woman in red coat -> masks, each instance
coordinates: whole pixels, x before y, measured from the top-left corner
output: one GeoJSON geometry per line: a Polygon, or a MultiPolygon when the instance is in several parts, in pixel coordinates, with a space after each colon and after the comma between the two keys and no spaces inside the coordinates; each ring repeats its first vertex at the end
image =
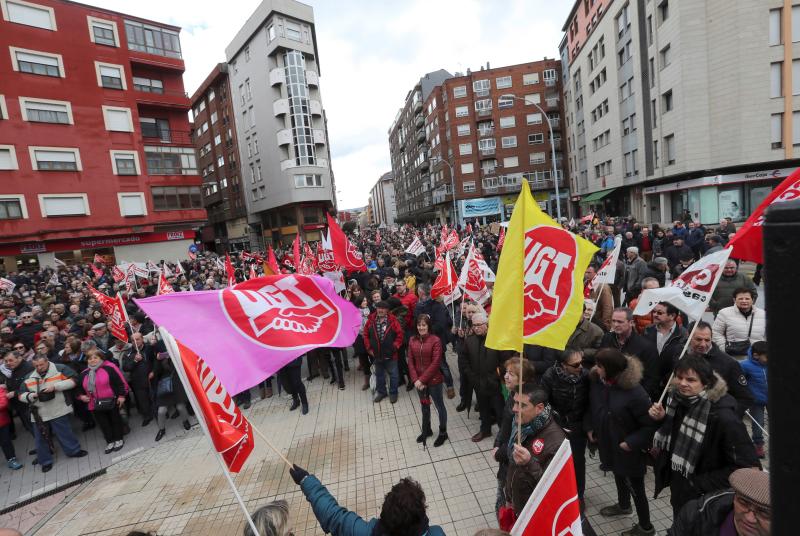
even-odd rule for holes
{"type": "Polygon", "coordinates": [[[432,334],[432,326],[430,317],[426,314],[422,314],[417,317],[416,329],[417,334],[410,338],[408,348],[408,365],[410,378],[418,392],[420,399],[422,414],[422,433],[417,437],[417,442],[422,443],[433,434],[431,427],[431,400],[435,403],[439,419],[439,434],[434,442],[434,447],[439,447],[448,439],[447,430],[447,412],[444,404],[443,391],[443,376],[440,370],[440,365],[443,358],[443,346],[439,338],[432,334]]]}

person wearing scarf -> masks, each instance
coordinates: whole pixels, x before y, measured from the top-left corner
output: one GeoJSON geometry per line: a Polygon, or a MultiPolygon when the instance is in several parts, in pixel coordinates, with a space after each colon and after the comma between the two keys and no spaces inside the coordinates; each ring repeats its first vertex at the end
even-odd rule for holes
{"type": "Polygon", "coordinates": [[[87,361],[88,366],[80,375],[77,398],[87,404],[89,409],[100,428],[107,443],[106,454],[123,449],[124,444],[123,435],[123,422],[119,409],[124,405],[128,389],[120,371],[110,363],[106,363],[103,359],[103,353],[99,348],[94,348],[88,352],[87,361]],[[110,407],[99,407],[99,400],[112,400],[110,407]]]}
{"type": "Polygon", "coordinates": [[[743,422],[736,414],[736,401],[727,391],[726,382],[714,372],[707,360],[690,354],[680,360],[674,370],[674,379],[664,404],[654,403],[649,410],[650,417],[662,423],[654,436],[652,453],[655,457],[656,496],[669,485],[671,493],[670,501],[675,519],[685,503],[706,493],[727,488],[729,474],[740,468],[761,467],[743,422]]]}
{"type": "Polygon", "coordinates": [[[515,419],[512,423],[510,435],[506,444],[499,448],[504,450],[508,459],[508,466],[504,491],[507,505],[500,511],[501,529],[508,531],[511,527],[507,523],[516,519],[521,512],[553,457],[566,437],[565,433],[552,417],[552,411],[547,401],[547,393],[532,382],[522,385],[521,394],[519,390],[513,391],[515,419]],[[509,509],[513,510],[513,516],[509,516],[509,509]]]}

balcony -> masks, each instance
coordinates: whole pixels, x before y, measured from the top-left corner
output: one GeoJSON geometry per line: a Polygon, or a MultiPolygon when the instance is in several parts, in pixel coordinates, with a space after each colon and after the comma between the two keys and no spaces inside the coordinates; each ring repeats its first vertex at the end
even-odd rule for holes
{"type": "Polygon", "coordinates": [[[492,114],[492,108],[487,108],[489,109],[481,109],[476,111],[476,113],[478,117],[482,117],[491,116],[492,114]]]}
{"type": "Polygon", "coordinates": [[[416,140],[419,142],[424,142],[426,138],[425,130],[423,129],[418,129],[416,132],[416,140]]]}
{"type": "Polygon", "coordinates": [[[419,114],[415,116],[415,126],[418,127],[422,127],[424,124],[424,117],[420,114],[419,114]]]}
{"type": "Polygon", "coordinates": [[[193,140],[190,131],[168,130],[155,128],[150,126],[150,122],[141,124],[142,139],[145,144],[182,145],[189,146],[193,146],[193,140]]]}
{"type": "Polygon", "coordinates": [[[479,157],[481,158],[485,158],[492,157],[496,154],[496,150],[493,146],[492,148],[483,148],[479,149],[479,157]]]}
{"type": "Polygon", "coordinates": [[[149,91],[141,90],[134,86],[134,94],[138,104],[156,107],[163,107],[184,110],[189,110],[192,106],[187,92],[171,91],[163,91],[160,93],[149,91]]]}
{"type": "Polygon", "coordinates": [[[420,169],[425,170],[429,169],[430,165],[430,161],[427,159],[423,159],[421,163],[419,165],[420,169]]]}
{"type": "MultiPolygon", "coordinates": [[[[420,99],[414,101],[413,106],[413,108],[415,112],[420,111],[422,110],[423,106],[422,100],[420,99]]],[[[415,94],[415,100],[417,97],[415,94]]]]}
{"type": "Polygon", "coordinates": [[[275,117],[282,115],[289,114],[289,104],[288,99],[279,99],[273,102],[273,112],[275,117]]]}
{"type": "Polygon", "coordinates": [[[311,87],[319,87],[319,76],[317,72],[309,70],[306,70],[305,74],[306,76],[306,80],[307,84],[311,87]]]}
{"type": "Polygon", "coordinates": [[[478,129],[478,133],[479,137],[484,137],[493,136],[496,129],[492,128],[485,128],[483,129],[478,129]]]}
{"type": "Polygon", "coordinates": [[[290,145],[292,142],[292,135],[291,130],[287,129],[281,129],[276,134],[277,142],[279,146],[290,145]]]}
{"type": "Polygon", "coordinates": [[[481,176],[485,178],[492,177],[496,175],[496,167],[489,167],[485,168],[481,168],[481,176]]]}
{"type": "Polygon", "coordinates": [[[309,108],[312,116],[322,116],[322,106],[320,101],[311,99],[309,102],[309,108]]]}
{"type": "Polygon", "coordinates": [[[315,145],[325,145],[326,143],[325,131],[322,129],[313,129],[312,132],[315,145]]]}
{"type": "Polygon", "coordinates": [[[557,118],[549,118],[550,124],[553,129],[557,129],[560,128],[560,118],[556,117],[557,118]]]}
{"type": "Polygon", "coordinates": [[[557,97],[553,97],[545,99],[545,107],[550,108],[557,108],[558,106],[559,98],[557,97]]]}
{"type": "Polygon", "coordinates": [[[273,68],[269,73],[269,80],[270,86],[278,85],[284,83],[285,79],[284,68],[273,68]]]}
{"type": "MultiPolygon", "coordinates": [[[[545,171],[540,171],[523,174],[524,178],[528,180],[530,188],[534,190],[552,189],[555,188],[555,183],[552,179],[552,172],[549,170],[545,171]]],[[[563,171],[559,169],[557,171],[557,180],[559,188],[564,187],[565,182],[563,176],[563,171]]]]}
{"type": "Polygon", "coordinates": [[[128,51],[131,63],[145,66],[151,68],[157,68],[182,73],[186,70],[183,59],[164,56],[136,50],[129,48],[128,51]]]}
{"type": "Polygon", "coordinates": [[[544,80],[546,88],[547,87],[555,87],[556,83],[556,79],[546,79],[544,80]]]}

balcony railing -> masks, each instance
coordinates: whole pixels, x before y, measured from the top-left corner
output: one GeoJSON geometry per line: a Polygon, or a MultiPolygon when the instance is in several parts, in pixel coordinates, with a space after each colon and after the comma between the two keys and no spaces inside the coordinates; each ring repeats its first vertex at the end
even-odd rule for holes
{"type": "Polygon", "coordinates": [[[480,157],[494,156],[496,152],[496,148],[481,148],[479,149],[480,157]]]}
{"type": "Polygon", "coordinates": [[[546,87],[554,87],[556,84],[556,79],[546,79],[544,80],[546,87]]]}
{"type": "Polygon", "coordinates": [[[142,136],[146,143],[158,143],[158,141],[164,144],[189,145],[193,145],[193,140],[189,131],[173,130],[160,129],[146,126],[142,124],[141,133],[142,131],[142,136]]]}
{"type": "Polygon", "coordinates": [[[478,129],[479,136],[482,137],[490,136],[494,135],[494,128],[485,128],[483,129],[478,129]]]}
{"type": "Polygon", "coordinates": [[[486,116],[490,116],[492,114],[492,110],[493,109],[490,108],[486,109],[481,109],[476,111],[477,115],[480,117],[486,116]]]}
{"type": "Polygon", "coordinates": [[[552,97],[554,98],[549,98],[545,99],[546,106],[551,108],[559,106],[558,105],[558,101],[559,101],[558,97],[552,97]]]}

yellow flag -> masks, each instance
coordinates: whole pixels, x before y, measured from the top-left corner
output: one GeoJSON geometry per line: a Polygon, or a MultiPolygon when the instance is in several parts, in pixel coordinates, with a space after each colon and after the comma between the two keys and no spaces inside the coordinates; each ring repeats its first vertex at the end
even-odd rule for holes
{"type": "Polygon", "coordinates": [[[522,187],[507,230],[494,287],[490,320],[486,346],[494,349],[522,351],[524,343],[563,350],[582,314],[583,304],[583,275],[597,248],[590,242],[564,229],[542,211],[533,199],[527,181],[523,180],[522,187]]]}

